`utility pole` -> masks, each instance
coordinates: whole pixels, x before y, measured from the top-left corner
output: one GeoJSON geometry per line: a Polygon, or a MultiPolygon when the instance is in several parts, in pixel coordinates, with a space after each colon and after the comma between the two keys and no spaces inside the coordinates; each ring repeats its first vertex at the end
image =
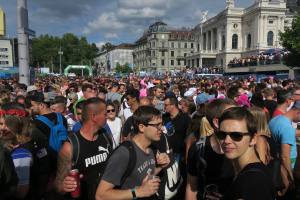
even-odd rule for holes
{"type": "Polygon", "coordinates": [[[62,74],[62,70],[61,61],[61,57],[63,54],[63,52],[60,45],[60,51],[59,49],[58,53],[60,57],[60,74],[62,74]]]}
{"type": "Polygon", "coordinates": [[[28,41],[29,35],[34,36],[35,36],[35,32],[29,29],[28,26],[28,15],[27,4],[27,0],[17,0],[17,26],[18,44],[19,64],[19,82],[28,85],[30,84],[29,60],[29,50],[28,41]]]}

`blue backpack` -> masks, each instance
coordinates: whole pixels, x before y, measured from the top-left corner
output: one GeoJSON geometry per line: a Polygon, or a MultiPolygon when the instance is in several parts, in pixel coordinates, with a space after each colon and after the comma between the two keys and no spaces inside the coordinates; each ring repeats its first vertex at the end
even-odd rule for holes
{"type": "Polygon", "coordinates": [[[63,119],[62,114],[58,113],[56,113],[57,117],[57,123],[55,124],[46,117],[41,115],[37,116],[37,119],[41,121],[47,125],[50,129],[49,145],[54,151],[58,153],[64,141],[66,141],[68,134],[67,130],[64,125],[63,123],[63,119]]]}

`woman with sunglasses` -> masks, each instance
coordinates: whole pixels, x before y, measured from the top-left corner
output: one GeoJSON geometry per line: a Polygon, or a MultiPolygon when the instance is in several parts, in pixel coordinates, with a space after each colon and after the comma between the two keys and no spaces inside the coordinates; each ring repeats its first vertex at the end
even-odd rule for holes
{"type": "Polygon", "coordinates": [[[219,120],[219,130],[215,133],[220,143],[226,157],[231,160],[235,170],[235,178],[233,183],[230,188],[222,199],[242,199],[246,200],[250,199],[261,200],[270,200],[275,199],[275,192],[273,187],[271,175],[265,165],[259,159],[255,151],[255,146],[257,138],[257,119],[245,108],[237,107],[233,107],[224,112],[219,120]]]}
{"type": "Polygon", "coordinates": [[[108,102],[107,105],[107,123],[110,129],[113,136],[114,142],[114,148],[118,146],[119,146],[121,134],[122,123],[120,118],[116,116],[117,111],[116,110],[115,106],[112,102],[108,102]]]}

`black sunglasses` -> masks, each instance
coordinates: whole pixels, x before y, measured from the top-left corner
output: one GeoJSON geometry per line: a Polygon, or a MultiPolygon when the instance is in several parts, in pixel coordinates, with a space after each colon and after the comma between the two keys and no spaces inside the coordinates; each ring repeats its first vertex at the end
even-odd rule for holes
{"type": "Polygon", "coordinates": [[[107,110],[107,113],[114,112],[115,112],[115,109],[110,109],[112,110],[107,110]]]}
{"type": "Polygon", "coordinates": [[[152,124],[148,123],[143,125],[148,126],[150,126],[154,127],[159,130],[162,128],[163,124],[162,123],[152,124]]]}
{"type": "Polygon", "coordinates": [[[241,141],[244,136],[249,135],[251,134],[247,132],[248,133],[238,132],[231,132],[217,131],[216,133],[216,137],[220,140],[225,140],[225,139],[228,134],[233,141],[241,141]]]}

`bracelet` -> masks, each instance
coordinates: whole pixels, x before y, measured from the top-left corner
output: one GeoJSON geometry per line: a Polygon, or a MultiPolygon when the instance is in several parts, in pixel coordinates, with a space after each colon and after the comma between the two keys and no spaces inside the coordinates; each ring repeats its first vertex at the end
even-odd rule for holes
{"type": "Polygon", "coordinates": [[[133,198],[131,199],[136,200],[137,200],[136,192],[136,188],[132,188],[134,189],[131,189],[132,196],[133,198]]]}

